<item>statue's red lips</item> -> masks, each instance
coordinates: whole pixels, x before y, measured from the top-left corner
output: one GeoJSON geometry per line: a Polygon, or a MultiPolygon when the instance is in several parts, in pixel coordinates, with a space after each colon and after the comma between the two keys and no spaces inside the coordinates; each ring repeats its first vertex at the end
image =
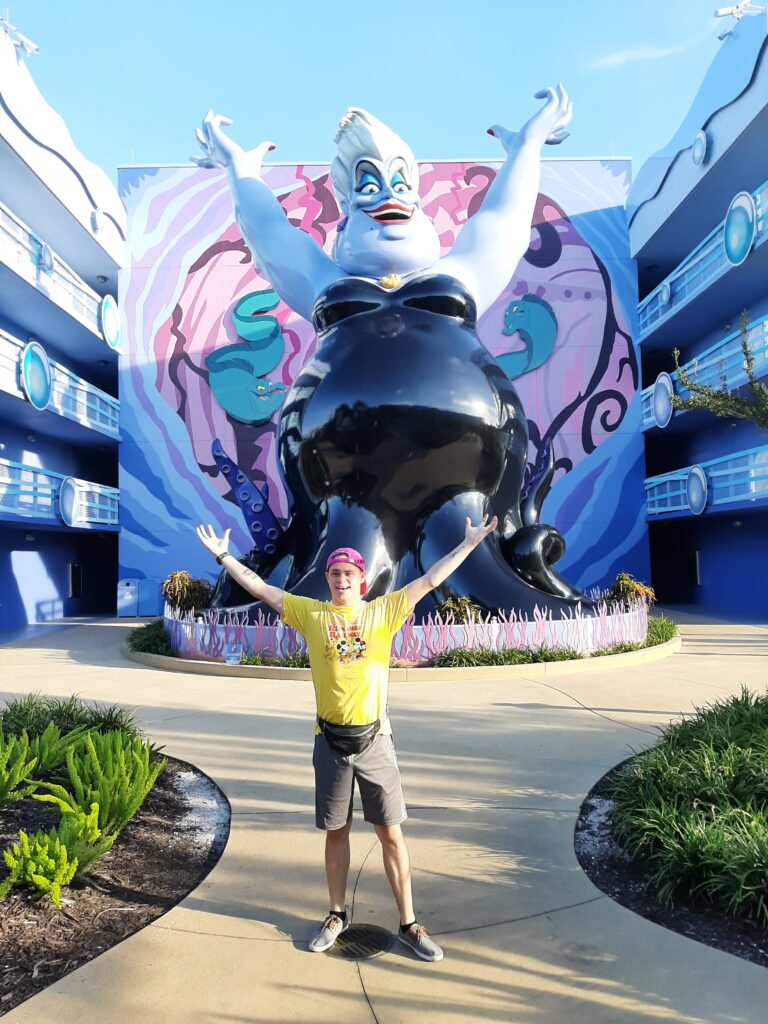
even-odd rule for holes
{"type": "Polygon", "coordinates": [[[396,203],[387,202],[373,209],[366,208],[364,212],[373,219],[380,223],[395,223],[410,220],[413,213],[413,208],[396,203]]]}

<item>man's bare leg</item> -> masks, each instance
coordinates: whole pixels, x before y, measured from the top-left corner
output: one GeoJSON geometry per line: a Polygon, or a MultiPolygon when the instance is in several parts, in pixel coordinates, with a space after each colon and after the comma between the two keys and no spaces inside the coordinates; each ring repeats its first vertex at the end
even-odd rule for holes
{"type": "Polygon", "coordinates": [[[389,826],[373,825],[381,844],[384,868],[395,898],[400,916],[401,925],[409,924],[415,920],[412,897],[410,864],[407,846],[400,825],[389,826]]]}
{"type": "Polygon", "coordinates": [[[329,910],[345,911],[346,890],[350,861],[350,848],[349,835],[352,823],[351,819],[340,829],[326,831],[325,852],[325,862],[330,902],[329,910]]]}

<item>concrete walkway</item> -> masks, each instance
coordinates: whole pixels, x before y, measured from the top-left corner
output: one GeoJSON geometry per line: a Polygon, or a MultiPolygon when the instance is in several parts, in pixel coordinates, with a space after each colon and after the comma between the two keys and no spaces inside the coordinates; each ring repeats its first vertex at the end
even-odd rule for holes
{"type": "MultiPolygon", "coordinates": [[[[768,629],[753,626],[685,625],[683,652],[657,663],[556,679],[394,684],[390,700],[411,818],[406,827],[413,863],[417,912],[447,951],[437,966],[416,961],[402,946],[375,960],[352,964],[307,952],[306,937],[327,906],[322,863],[323,837],[313,828],[311,750],[313,705],[311,683],[179,675],[146,669],[122,658],[119,648],[130,624],[121,621],[70,629],[0,650],[4,696],[37,690],[135,706],[153,739],[214,777],[232,802],[232,837],[218,865],[198,889],[164,917],[5,1016],[7,1024],[131,1024],[160,1020],[167,1024],[236,1024],[343,1021],[347,1024],[463,1024],[476,1021],[518,1024],[710,1024],[755,1024],[766,1019],[768,971],[654,925],[616,904],[597,890],[581,871],[573,851],[573,828],[583,797],[596,780],[630,751],[653,741],[655,727],[746,684],[762,692],[768,683],[768,629]]],[[[356,811],[349,899],[356,920],[396,928],[397,918],[374,837],[356,811]]]]}

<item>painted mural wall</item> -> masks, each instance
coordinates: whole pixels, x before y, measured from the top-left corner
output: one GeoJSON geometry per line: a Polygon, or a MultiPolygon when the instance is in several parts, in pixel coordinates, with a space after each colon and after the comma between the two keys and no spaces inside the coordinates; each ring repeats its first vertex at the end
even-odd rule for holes
{"type": "MultiPolygon", "coordinates": [[[[276,434],[284,395],[315,347],[313,328],[270,294],[270,283],[257,272],[235,222],[226,179],[221,172],[187,168],[121,169],[119,186],[129,217],[129,255],[119,288],[127,339],[121,371],[120,578],[162,577],[179,568],[212,579],[217,567],[195,539],[192,527],[200,521],[232,530],[232,548],[240,554],[253,546],[235,500],[210,451],[214,438],[251,479],[268,483],[270,505],[279,520],[287,519],[290,505],[276,462],[276,434]]],[[[515,384],[530,424],[530,471],[547,441],[551,439],[558,468],[541,517],[564,534],[568,547],[558,570],[581,589],[606,586],[620,569],[648,578],[638,358],[633,339],[637,294],[634,263],[630,258],[624,206],[629,185],[628,161],[545,160],[530,246],[507,289],[479,322],[478,335],[515,384]]],[[[420,164],[422,202],[447,248],[480,204],[497,168],[491,163],[420,164]]],[[[339,215],[326,166],[291,165],[267,168],[264,175],[291,221],[330,252],[339,215]]]]}

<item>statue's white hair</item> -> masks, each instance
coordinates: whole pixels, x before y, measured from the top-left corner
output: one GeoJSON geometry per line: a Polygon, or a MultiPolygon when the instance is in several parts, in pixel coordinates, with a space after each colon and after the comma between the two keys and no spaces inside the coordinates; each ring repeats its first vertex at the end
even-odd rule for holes
{"type": "Polygon", "coordinates": [[[418,189],[418,167],[410,147],[394,132],[370,113],[360,108],[349,108],[341,119],[333,140],[337,145],[337,155],[334,159],[331,168],[333,187],[338,199],[347,199],[353,187],[355,165],[361,158],[370,157],[386,162],[396,157],[403,157],[408,167],[409,183],[413,189],[418,189]]]}

